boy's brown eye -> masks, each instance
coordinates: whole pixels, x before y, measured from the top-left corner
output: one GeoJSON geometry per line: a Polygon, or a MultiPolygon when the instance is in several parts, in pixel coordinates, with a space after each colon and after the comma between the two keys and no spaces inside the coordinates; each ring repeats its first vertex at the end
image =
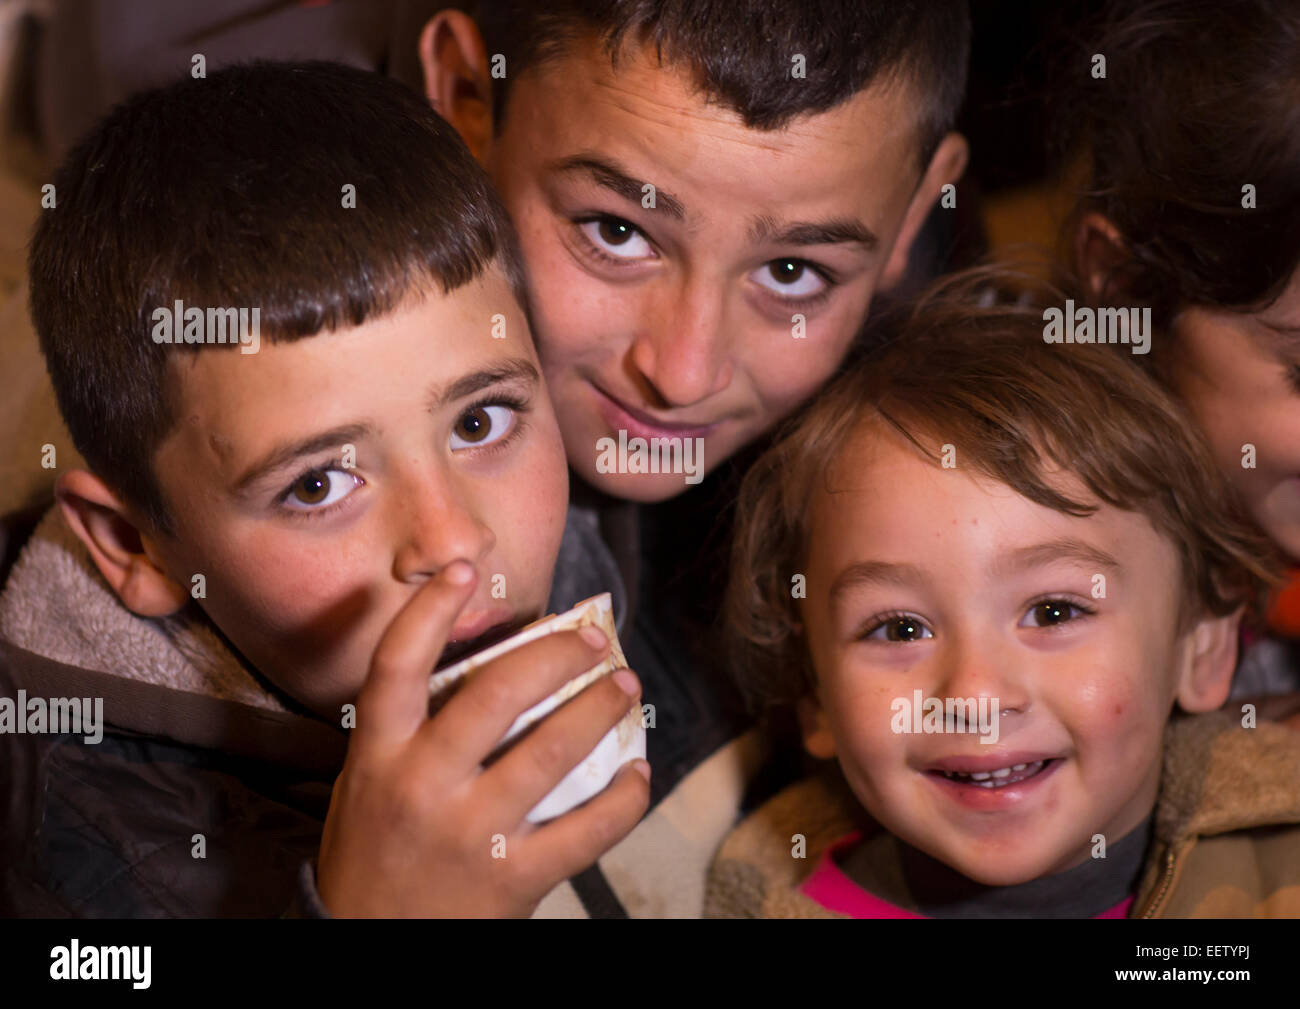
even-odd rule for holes
{"type": "Polygon", "coordinates": [[[479,407],[468,411],[460,417],[454,432],[467,443],[480,443],[488,436],[492,428],[491,418],[485,407],[479,407]]]}
{"type": "Polygon", "coordinates": [[[916,621],[909,618],[900,618],[890,621],[886,626],[886,635],[889,640],[896,641],[908,641],[916,639],[921,633],[921,627],[916,621]]]}
{"type": "Polygon", "coordinates": [[[331,486],[330,479],[324,471],[314,471],[303,476],[293,487],[293,496],[303,504],[318,504],[328,496],[331,486]]]}
{"type": "Polygon", "coordinates": [[[1061,625],[1075,620],[1084,615],[1085,611],[1080,607],[1065,600],[1046,600],[1032,606],[1026,615],[1027,626],[1046,627],[1061,625]]]}
{"type": "Polygon", "coordinates": [[[1053,624],[1061,622],[1066,616],[1065,608],[1055,602],[1049,601],[1036,605],[1036,614],[1041,624],[1053,624]]]}
{"type": "Polygon", "coordinates": [[[865,638],[898,643],[904,643],[922,640],[934,636],[929,629],[920,619],[903,615],[889,618],[878,624],[867,634],[865,638]]]}
{"type": "Polygon", "coordinates": [[[621,245],[628,241],[635,233],[635,229],[627,223],[619,220],[606,218],[598,221],[598,231],[601,238],[611,245],[621,245]]]}
{"type": "Polygon", "coordinates": [[[450,449],[458,452],[473,448],[481,448],[504,440],[520,429],[516,417],[519,406],[498,402],[473,406],[465,410],[458,418],[450,434],[450,449]]]}
{"type": "Polygon", "coordinates": [[[769,264],[769,271],[772,277],[780,284],[794,284],[803,276],[806,268],[804,263],[796,260],[778,260],[769,264]]]}

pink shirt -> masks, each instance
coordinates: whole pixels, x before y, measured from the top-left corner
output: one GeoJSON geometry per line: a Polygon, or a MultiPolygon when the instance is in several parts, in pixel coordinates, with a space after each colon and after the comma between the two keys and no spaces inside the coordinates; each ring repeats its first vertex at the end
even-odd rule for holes
{"type": "MultiPolygon", "coordinates": [[[[829,845],[813,872],[799,888],[802,893],[826,909],[858,919],[915,919],[923,917],[876,897],[853,882],[839,867],[834,856],[847,850],[862,839],[861,832],[855,832],[829,845]]],[[[1129,896],[1120,903],[1096,916],[1101,919],[1125,918],[1133,902],[1133,897],[1129,896]]]]}

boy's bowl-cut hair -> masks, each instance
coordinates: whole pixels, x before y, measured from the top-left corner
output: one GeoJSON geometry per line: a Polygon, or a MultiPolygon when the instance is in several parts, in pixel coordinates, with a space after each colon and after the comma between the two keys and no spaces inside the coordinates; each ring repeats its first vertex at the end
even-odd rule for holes
{"type": "Polygon", "coordinates": [[[952,444],[961,469],[997,481],[1036,503],[1068,515],[1087,516],[1103,504],[1142,514],[1177,548],[1184,576],[1182,615],[1184,623],[1203,611],[1225,616],[1254,599],[1260,585],[1276,578],[1276,558],[1268,541],[1248,522],[1194,425],[1175,400],[1132,360],[1127,345],[1046,344],[1041,306],[1052,296],[1044,292],[1037,308],[1027,302],[983,307],[979,293],[998,272],[980,268],[956,275],[937,289],[884,341],[858,358],[786,428],[747,474],[741,489],[725,613],[736,672],[748,700],[757,708],[788,704],[811,692],[815,682],[799,627],[798,603],[792,596],[792,576],[806,569],[809,507],[817,480],[826,481],[831,462],[852,433],[868,422],[896,431],[939,466],[939,445],[952,444]],[[1067,496],[1052,475],[1058,469],[1083,484],[1085,495],[1067,496]]]}
{"type": "Polygon", "coordinates": [[[777,130],[799,115],[828,111],[880,80],[905,80],[921,103],[917,115],[920,163],[923,169],[944,135],[951,130],[964,96],[969,59],[971,27],[967,0],[631,0],[479,0],[475,13],[489,53],[506,58],[506,77],[494,83],[494,120],[499,129],[506,113],[509,85],[528,69],[562,55],[578,38],[595,36],[616,62],[623,41],[649,45],[662,62],[688,66],[705,95],[737,113],[749,128],[777,130]],[[804,77],[794,75],[795,56],[804,57],[804,77]]]}
{"type": "Polygon", "coordinates": [[[152,311],[182,301],[187,307],[260,309],[261,337],[272,342],[306,337],[383,316],[415,292],[456,290],[499,263],[525,310],[522,272],[511,224],[485,176],[454,131],[416,93],[379,75],[338,64],[257,62],[228,68],[134,96],[117,107],[70,152],[54,178],[56,206],[42,212],[30,247],[31,310],[60,410],[78,449],[95,472],[159,531],[172,531],[172,522],[151,461],[180,412],[168,374],[168,356],[205,347],[154,343],[152,311]],[[345,186],[355,186],[354,207],[345,206],[345,186]]]}

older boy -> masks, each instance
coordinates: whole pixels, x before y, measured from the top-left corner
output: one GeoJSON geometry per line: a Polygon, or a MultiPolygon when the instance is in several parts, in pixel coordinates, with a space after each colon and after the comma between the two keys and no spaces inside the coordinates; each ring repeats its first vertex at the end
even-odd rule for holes
{"type": "Polygon", "coordinates": [[[539,343],[572,467],[590,485],[616,497],[658,502],[688,488],[680,473],[603,472],[597,465],[597,441],[621,430],[646,437],[702,439],[707,471],[765,432],[824,383],[843,357],[876,293],[900,282],[917,232],[946,185],[956,182],[966,163],[967,144],[951,129],[964,89],[970,26],[965,2],[913,3],[828,0],[801,3],[550,0],[481,0],[476,21],[459,11],[442,11],[427,24],[419,42],[427,95],[488,169],[520,234],[539,343]]]}

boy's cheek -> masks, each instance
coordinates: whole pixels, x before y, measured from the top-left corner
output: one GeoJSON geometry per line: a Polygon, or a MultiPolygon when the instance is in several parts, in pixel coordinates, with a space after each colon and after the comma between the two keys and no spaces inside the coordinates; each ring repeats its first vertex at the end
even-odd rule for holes
{"type": "Polygon", "coordinates": [[[620,332],[618,321],[629,315],[629,303],[634,296],[627,287],[611,291],[611,286],[583,269],[561,236],[561,231],[567,224],[530,208],[520,211],[512,209],[512,217],[519,226],[521,251],[528,266],[528,287],[533,306],[534,334],[544,365],[570,361],[597,352],[608,353],[609,334],[620,332]]]}
{"type": "Polygon", "coordinates": [[[1117,670],[1092,679],[1070,694],[1050,700],[1056,717],[1068,730],[1083,767],[1107,766],[1113,774],[1142,773],[1144,764],[1153,753],[1158,753],[1169,708],[1169,703],[1163,703],[1158,676],[1153,672],[1148,683],[1135,679],[1125,671],[1117,670]]]}
{"type": "MultiPolygon", "coordinates": [[[[632,310],[641,301],[631,289],[611,290],[608,285],[575,266],[557,262],[548,271],[544,268],[532,281],[538,349],[550,383],[572,377],[568,369],[577,364],[596,364],[624,352],[630,339],[624,337],[635,330],[627,320],[644,316],[632,310]]],[[[551,257],[569,256],[563,248],[550,250],[551,257]]]]}
{"type": "Polygon", "coordinates": [[[175,570],[189,572],[184,584],[191,584],[195,601],[238,649],[261,672],[289,694],[310,705],[319,698],[354,692],[364,677],[369,655],[382,630],[375,591],[349,564],[346,553],[324,561],[319,554],[303,547],[278,548],[269,543],[248,542],[220,557],[190,557],[174,560],[175,570]],[[347,681],[356,669],[356,685],[347,681]]]}
{"type": "Polygon", "coordinates": [[[557,549],[567,514],[569,491],[566,455],[557,420],[549,413],[545,419],[544,437],[526,465],[516,470],[514,474],[495,480],[483,489],[481,519],[493,532],[498,543],[508,542],[523,533],[522,542],[544,553],[543,545],[553,540],[557,549]]]}
{"type": "Polygon", "coordinates": [[[838,753],[855,764],[863,775],[868,776],[899,764],[905,759],[907,736],[893,731],[894,707],[897,691],[887,684],[847,675],[845,670],[838,668],[826,682],[825,696],[838,753]]]}
{"type": "Polygon", "coordinates": [[[208,558],[209,572],[206,577],[212,599],[229,598],[261,624],[286,630],[319,621],[322,614],[342,610],[355,614],[366,591],[366,550],[359,545],[337,540],[327,544],[304,540],[286,542],[282,537],[266,536],[230,537],[230,550],[208,558]]]}

